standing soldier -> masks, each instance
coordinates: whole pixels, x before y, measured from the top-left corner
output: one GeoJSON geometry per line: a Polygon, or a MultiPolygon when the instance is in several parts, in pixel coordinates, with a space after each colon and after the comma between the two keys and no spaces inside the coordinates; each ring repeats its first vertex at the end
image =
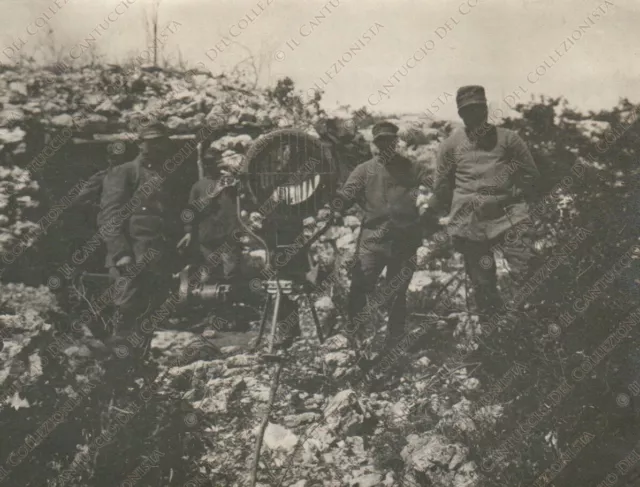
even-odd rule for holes
{"type": "Polygon", "coordinates": [[[497,127],[488,122],[488,111],[484,88],[480,86],[462,86],[457,93],[458,112],[466,127],[454,130],[441,146],[437,160],[437,170],[429,212],[449,212],[448,231],[453,236],[455,248],[463,254],[467,273],[471,280],[479,313],[486,317],[491,316],[504,306],[498,291],[494,253],[496,247],[502,250],[516,281],[525,279],[532,253],[533,232],[528,211],[528,203],[535,195],[534,187],[539,174],[530,152],[521,138],[513,131],[497,127]]]}
{"type": "Polygon", "coordinates": [[[350,175],[338,194],[335,206],[344,211],[357,202],[364,212],[352,275],[348,308],[350,328],[346,331],[355,334],[356,343],[362,340],[365,323],[371,322],[371,316],[379,305],[384,304],[390,307],[386,348],[391,349],[403,335],[406,315],[406,293],[415,268],[415,253],[421,243],[422,231],[416,202],[419,184],[424,173],[418,166],[396,152],[398,127],[391,122],[379,122],[373,128],[373,151],[378,153],[371,159],[358,165],[350,175]],[[386,285],[380,296],[371,296],[381,272],[386,267],[386,285]]]}
{"type": "Polygon", "coordinates": [[[227,165],[219,164],[208,157],[209,175],[193,184],[189,198],[189,210],[183,214],[185,222],[185,234],[178,244],[178,248],[188,248],[193,241],[197,243],[202,263],[201,282],[207,283],[213,276],[217,282],[224,281],[232,287],[230,297],[234,313],[232,320],[236,322],[235,307],[240,288],[240,264],[242,256],[242,247],[237,216],[237,181],[227,165]]]}
{"type": "Polygon", "coordinates": [[[165,296],[162,291],[168,288],[170,276],[163,268],[167,255],[166,227],[168,196],[163,189],[162,164],[169,154],[170,142],[166,127],[160,123],[152,123],[140,132],[140,153],[134,160],[113,168],[104,178],[101,199],[101,210],[98,216],[98,225],[107,248],[106,264],[118,292],[114,302],[119,311],[115,335],[110,341],[118,356],[143,354],[150,340],[148,334],[136,332],[136,323],[147,310],[152,311],[161,304],[165,296]]]}

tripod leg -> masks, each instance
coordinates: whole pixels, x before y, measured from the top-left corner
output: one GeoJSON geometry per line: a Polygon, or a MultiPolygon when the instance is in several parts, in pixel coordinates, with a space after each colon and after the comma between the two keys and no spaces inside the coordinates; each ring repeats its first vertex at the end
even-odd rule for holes
{"type": "Polygon", "coordinates": [[[256,338],[256,342],[254,346],[254,350],[258,348],[264,334],[265,327],[268,314],[271,303],[272,298],[270,294],[267,294],[265,302],[262,313],[261,320],[258,337],[256,338]]]}
{"type": "Polygon", "coordinates": [[[279,310],[281,299],[281,290],[279,284],[278,285],[273,312],[272,320],[271,333],[269,347],[269,354],[272,354],[275,344],[278,321],[279,310]]]}
{"type": "Polygon", "coordinates": [[[321,344],[324,342],[324,336],[321,324],[319,320],[315,306],[309,293],[305,293],[307,300],[308,300],[312,315],[316,329],[319,340],[321,344]]]}

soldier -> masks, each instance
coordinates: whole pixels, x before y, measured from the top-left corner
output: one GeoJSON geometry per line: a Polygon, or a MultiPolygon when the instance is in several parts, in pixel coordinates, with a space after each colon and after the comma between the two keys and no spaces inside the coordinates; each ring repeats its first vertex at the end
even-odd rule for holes
{"type": "Polygon", "coordinates": [[[425,175],[421,168],[396,152],[398,127],[390,122],[379,122],[373,128],[373,151],[378,153],[371,159],[358,165],[350,175],[340,191],[335,206],[344,211],[356,202],[364,210],[364,214],[352,274],[348,309],[350,326],[347,332],[355,334],[356,343],[363,338],[363,325],[371,321],[372,314],[378,306],[385,304],[390,308],[386,346],[387,350],[392,348],[403,335],[406,315],[406,293],[415,268],[415,255],[422,238],[421,218],[416,205],[419,183],[425,175]],[[380,273],[386,267],[386,284],[379,296],[370,296],[374,290],[380,273]],[[371,298],[367,307],[367,297],[371,298]]]}
{"type": "MultiPolygon", "coordinates": [[[[242,254],[241,236],[237,217],[237,180],[227,164],[215,164],[212,155],[208,159],[209,175],[193,184],[189,198],[189,211],[185,213],[185,234],[178,244],[178,248],[186,248],[197,241],[199,253],[203,264],[200,282],[207,283],[213,276],[217,282],[223,281],[231,285],[231,302],[235,305],[240,289],[240,265],[242,254]]],[[[233,321],[236,317],[234,312],[233,321]]]]}
{"type": "Polygon", "coordinates": [[[136,323],[147,310],[152,311],[159,306],[164,298],[163,290],[168,290],[170,274],[162,269],[167,257],[166,227],[168,196],[163,189],[162,164],[169,154],[170,142],[166,127],[160,123],[152,123],[140,132],[140,153],[134,160],[113,168],[104,178],[101,199],[101,210],[98,216],[98,225],[107,248],[106,265],[118,291],[114,302],[119,310],[115,336],[108,341],[119,356],[135,353],[138,357],[149,343],[150,336],[136,329],[136,323]]]}
{"type": "Polygon", "coordinates": [[[474,290],[476,304],[481,315],[491,316],[503,306],[497,287],[494,250],[500,247],[516,280],[521,282],[526,276],[533,253],[533,228],[530,221],[527,202],[535,197],[535,184],[540,174],[524,141],[513,131],[498,127],[488,122],[488,111],[484,88],[480,86],[462,86],[457,93],[458,112],[466,127],[454,130],[442,144],[437,159],[437,171],[428,212],[449,214],[448,232],[453,236],[455,248],[464,255],[466,269],[474,290]]]}

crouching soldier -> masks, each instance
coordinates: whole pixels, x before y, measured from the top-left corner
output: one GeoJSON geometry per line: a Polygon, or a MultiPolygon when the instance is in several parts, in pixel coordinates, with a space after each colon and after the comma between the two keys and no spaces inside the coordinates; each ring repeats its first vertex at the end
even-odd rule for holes
{"type": "Polygon", "coordinates": [[[348,333],[353,335],[357,344],[363,339],[364,324],[371,322],[377,308],[384,305],[389,308],[388,330],[385,349],[390,350],[404,335],[406,312],[406,293],[414,272],[416,251],[421,244],[423,225],[416,203],[420,182],[425,176],[424,171],[416,164],[396,152],[398,127],[390,122],[380,122],[373,127],[373,158],[357,166],[351,174],[339,192],[334,206],[342,212],[357,202],[364,211],[364,215],[355,256],[356,261],[352,271],[348,309],[349,319],[348,333]],[[386,284],[380,293],[372,295],[381,271],[386,267],[386,284]]]}
{"type": "Polygon", "coordinates": [[[166,231],[169,196],[163,188],[163,162],[170,154],[170,142],[165,125],[153,122],[140,132],[140,153],[134,160],[115,167],[105,175],[101,197],[101,209],[98,216],[99,231],[105,242],[107,249],[106,264],[117,292],[114,302],[118,309],[114,336],[108,341],[108,345],[119,357],[130,356],[140,357],[148,346],[151,336],[135,325],[142,323],[142,315],[146,312],[152,312],[161,305],[169,286],[170,274],[165,271],[168,254],[166,231]]]}
{"type": "Polygon", "coordinates": [[[535,184],[540,175],[529,150],[521,138],[513,131],[497,127],[489,123],[487,103],[484,88],[480,86],[463,86],[457,92],[458,112],[466,127],[455,130],[443,143],[439,152],[432,198],[429,203],[429,212],[449,214],[448,232],[453,236],[455,248],[464,255],[466,271],[471,281],[478,311],[484,319],[503,309],[503,302],[498,292],[494,252],[498,247],[504,255],[517,282],[526,279],[533,253],[534,230],[528,213],[528,202],[536,198],[535,184]]]}
{"type": "Polygon", "coordinates": [[[208,282],[225,283],[230,285],[231,319],[234,329],[245,325],[237,322],[237,302],[242,293],[241,289],[242,281],[240,271],[242,252],[241,234],[237,217],[237,181],[230,167],[208,157],[207,176],[193,185],[189,198],[189,209],[183,213],[185,234],[178,244],[178,249],[187,248],[194,242],[197,246],[201,271],[200,280],[203,284],[208,282]]]}

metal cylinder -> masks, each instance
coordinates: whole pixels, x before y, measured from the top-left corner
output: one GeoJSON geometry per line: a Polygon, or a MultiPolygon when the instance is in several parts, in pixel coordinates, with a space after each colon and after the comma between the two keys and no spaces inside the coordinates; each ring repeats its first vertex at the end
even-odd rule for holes
{"type": "Polygon", "coordinates": [[[214,300],[224,302],[228,301],[228,298],[231,290],[231,286],[226,284],[214,284],[210,285],[205,285],[199,286],[192,291],[193,296],[202,300],[207,301],[214,300]]]}

